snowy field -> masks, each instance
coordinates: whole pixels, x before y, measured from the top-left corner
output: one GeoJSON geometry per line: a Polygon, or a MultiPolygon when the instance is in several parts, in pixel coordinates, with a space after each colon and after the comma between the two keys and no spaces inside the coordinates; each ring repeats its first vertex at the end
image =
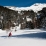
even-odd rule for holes
{"type": "Polygon", "coordinates": [[[2,31],[0,28],[0,46],[46,46],[46,30],[40,29],[35,29],[27,30],[29,29],[22,30],[18,29],[15,33],[15,31],[12,31],[12,36],[11,37],[7,37],[8,35],[9,34],[5,31],[2,31]]]}

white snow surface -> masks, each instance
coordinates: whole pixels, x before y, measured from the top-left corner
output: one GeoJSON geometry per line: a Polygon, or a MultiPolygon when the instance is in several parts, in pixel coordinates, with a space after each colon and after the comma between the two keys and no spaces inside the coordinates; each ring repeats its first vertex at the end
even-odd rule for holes
{"type": "MultiPolygon", "coordinates": [[[[46,33],[46,30],[43,30],[43,29],[23,29],[23,30],[20,30],[20,24],[19,27],[17,27],[17,31],[15,32],[15,27],[12,29],[12,26],[11,29],[9,31],[12,31],[12,35],[13,37],[7,37],[8,36],[8,32],[6,32],[6,30],[3,31],[3,30],[0,29],[0,46],[46,46],[46,39],[42,39],[42,38],[30,38],[30,37],[26,37],[26,36],[28,36],[28,34],[42,33],[45,32],[46,33]],[[23,37],[24,35],[25,37],[23,37]],[[21,36],[21,35],[23,35],[21,36]],[[27,35],[26,34],[27,34],[27,35]],[[25,36],[26,35],[26,36],[25,36]],[[5,37],[6,36],[6,37],[5,37]]],[[[36,34],[37,35],[37,34],[36,34]]]]}
{"type": "Polygon", "coordinates": [[[4,6],[6,7],[13,10],[17,11],[21,11],[28,10],[26,11],[30,10],[34,10],[32,11],[37,12],[41,10],[42,10],[42,8],[46,7],[46,3],[36,3],[32,5],[27,7],[21,7],[9,6],[4,6]]]}

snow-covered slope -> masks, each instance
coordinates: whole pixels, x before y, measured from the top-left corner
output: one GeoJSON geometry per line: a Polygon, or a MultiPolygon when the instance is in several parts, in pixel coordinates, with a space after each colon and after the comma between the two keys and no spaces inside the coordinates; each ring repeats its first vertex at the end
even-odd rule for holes
{"type": "Polygon", "coordinates": [[[13,27],[10,31],[12,30],[12,36],[11,37],[7,37],[9,32],[4,31],[0,29],[0,46],[46,46],[46,31],[42,29],[30,29],[32,30],[26,29],[20,30],[19,27],[20,29],[20,24],[17,28],[17,29],[16,33],[13,27]]]}
{"type": "Polygon", "coordinates": [[[34,4],[32,6],[26,7],[21,7],[9,6],[5,6],[8,8],[16,11],[27,10],[33,10],[35,12],[42,10],[43,7],[46,7],[46,6],[45,2],[44,4],[38,3],[34,4]]]}
{"type": "MultiPolygon", "coordinates": [[[[8,36],[6,32],[2,32],[0,33],[0,46],[46,46],[46,37],[45,37],[46,36],[46,31],[40,29],[32,29],[32,30],[17,30],[15,33],[14,31],[12,32],[12,37],[7,37],[8,36]],[[44,39],[45,38],[45,39],[44,39]]],[[[1,29],[0,31],[2,31],[1,29]]]]}

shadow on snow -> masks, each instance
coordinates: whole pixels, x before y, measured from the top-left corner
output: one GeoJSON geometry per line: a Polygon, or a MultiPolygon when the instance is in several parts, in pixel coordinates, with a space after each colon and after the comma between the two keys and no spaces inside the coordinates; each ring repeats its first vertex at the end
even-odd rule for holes
{"type": "MultiPolygon", "coordinates": [[[[17,35],[13,35],[10,37],[22,38],[39,38],[46,39],[46,32],[41,32],[37,33],[33,33],[25,34],[17,35]]],[[[1,37],[8,37],[6,36],[0,36],[1,37]]]]}

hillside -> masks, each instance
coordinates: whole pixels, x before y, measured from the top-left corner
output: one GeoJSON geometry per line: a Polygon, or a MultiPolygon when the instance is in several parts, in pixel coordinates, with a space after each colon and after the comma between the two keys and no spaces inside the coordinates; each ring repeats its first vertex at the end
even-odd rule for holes
{"type": "Polygon", "coordinates": [[[32,11],[37,12],[41,10],[42,10],[42,8],[46,7],[46,4],[42,3],[36,3],[28,7],[21,7],[9,6],[4,6],[6,7],[13,10],[18,11],[30,10],[34,10],[32,11]]]}
{"type": "Polygon", "coordinates": [[[14,27],[19,25],[20,23],[21,25],[21,29],[30,28],[28,29],[41,28],[46,28],[46,4],[37,3],[33,5],[28,7],[20,7],[8,6],[0,6],[0,21],[1,19],[0,24],[0,29],[9,29],[10,27],[14,27]],[[15,24],[14,25],[14,23],[15,23],[15,24]],[[8,25],[7,26],[7,24],[8,24],[8,25]]]}

